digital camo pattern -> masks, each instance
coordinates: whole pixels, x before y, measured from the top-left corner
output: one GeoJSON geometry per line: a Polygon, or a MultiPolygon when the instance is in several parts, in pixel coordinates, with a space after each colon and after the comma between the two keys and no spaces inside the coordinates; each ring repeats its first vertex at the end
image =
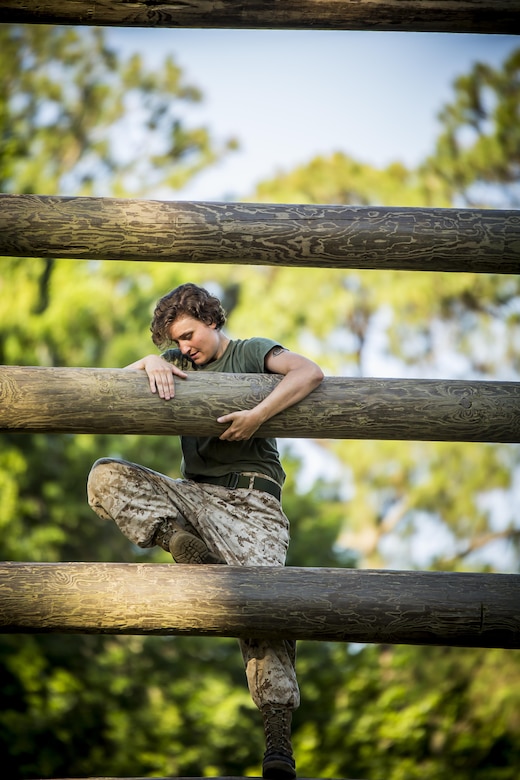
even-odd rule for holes
{"type": "MultiPolygon", "coordinates": [[[[100,518],[115,521],[123,534],[135,544],[145,548],[155,545],[161,537],[168,536],[168,522],[173,520],[190,532],[200,536],[211,551],[231,565],[266,566],[284,566],[289,540],[289,524],[279,502],[268,493],[250,489],[232,489],[180,479],[173,479],[142,466],[118,459],[102,458],[94,464],[90,473],[87,487],[89,504],[100,518]]],[[[295,643],[291,641],[271,641],[251,639],[240,641],[250,693],[256,706],[273,705],[294,709],[299,706],[299,690],[294,667],[295,643]]]]}

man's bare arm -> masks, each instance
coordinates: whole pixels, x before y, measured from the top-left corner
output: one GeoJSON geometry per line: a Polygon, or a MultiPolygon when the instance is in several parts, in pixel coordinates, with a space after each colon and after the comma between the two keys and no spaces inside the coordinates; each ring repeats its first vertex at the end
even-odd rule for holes
{"type": "Polygon", "coordinates": [[[320,384],[324,377],[322,370],[317,364],[303,356],[280,347],[275,347],[268,354],[265,361],[265,368],[271,373],[283,374],[283,378],[270,394],[253,409],[234,412],[219,417],[217,422],[229,425],[219,439],[231,441],[243,440],[251,438],[261,425],[276,414],[297,403],[308,395],[320,384]]]}

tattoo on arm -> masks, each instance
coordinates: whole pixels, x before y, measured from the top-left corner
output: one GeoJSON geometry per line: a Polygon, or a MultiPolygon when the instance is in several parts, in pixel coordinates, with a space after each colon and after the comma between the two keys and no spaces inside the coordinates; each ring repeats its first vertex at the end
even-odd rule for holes
{"type": "Polygon", "coordinates": [[[271,351],[272,356],[277,356],[285,352],[289,351],[288,349],[281,346],[275,346],[271,351]]]}

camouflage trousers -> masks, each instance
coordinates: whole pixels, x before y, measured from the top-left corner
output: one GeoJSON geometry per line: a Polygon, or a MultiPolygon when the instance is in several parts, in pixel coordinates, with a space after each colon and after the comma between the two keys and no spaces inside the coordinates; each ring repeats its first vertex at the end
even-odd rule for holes
{"type": "MultiPolygon", "coordinates": [[[[277,499],[268,493],[246,488],[235,489],[180,479],[173,479],[145,467],[118,459],[102,458],[94,464],[89,475],[87,487],[89,505],[100,518],[115,521],[122,533],[135,544],[144,548],[155,545],[155,534],[163,533],[169,518],[201,538],[210,550],[231,565],[264,566],[284,566],[289,539],[289,523],[277,499]]],[[[246,678],[251,696],[258,709],[268,704],[295,710],[299,706],[300,696],[295,671],[295,642],[287,640],[271,641],[256,639],[239,640],[246,669],[246,678]]]]}

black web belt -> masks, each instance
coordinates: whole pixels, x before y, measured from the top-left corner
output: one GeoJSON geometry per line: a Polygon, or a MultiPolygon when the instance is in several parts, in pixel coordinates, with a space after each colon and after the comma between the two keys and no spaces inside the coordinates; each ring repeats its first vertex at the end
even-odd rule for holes
{"type": "Polygon", "coordinates": [[[281,498],[281,487],[275,482],[270,479],[258,476],[233,472],[229,474],[218,477],[212,476],[195,476],[190,478],[197,482],[218,485],[232,489],[242,488],[253,489],[269,493],[275,497],[279,502],[281,498]]]}

